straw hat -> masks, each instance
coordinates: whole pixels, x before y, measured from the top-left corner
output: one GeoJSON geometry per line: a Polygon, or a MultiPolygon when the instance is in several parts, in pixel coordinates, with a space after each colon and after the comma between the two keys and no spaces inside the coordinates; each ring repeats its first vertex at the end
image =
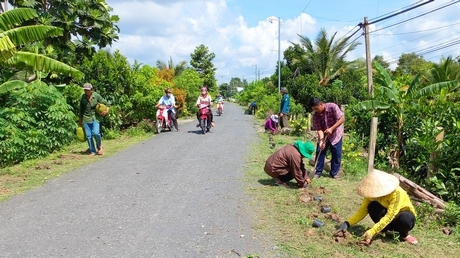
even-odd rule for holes
{"type": "Polygon", "coordinates": [[[399,179],[392,175],[388,173],[378,170],[374,169],[374,170],[366,175],[361,181],[358,185],[357,189],[357,193],[361,196],[367,198],[375,198],[384,196],[389,194],[395,190],[399,185],[399,179]]]}

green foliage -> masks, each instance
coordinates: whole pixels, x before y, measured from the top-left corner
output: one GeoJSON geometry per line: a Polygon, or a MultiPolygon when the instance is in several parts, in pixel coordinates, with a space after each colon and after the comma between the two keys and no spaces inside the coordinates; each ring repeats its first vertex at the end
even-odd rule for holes
{"type": "Polygon", "coordinates": [[[139,129],[143,130],[146,133],[152,133],[156,131],[155,120],[145,119],[144,119],[138,123],[136,127],[139,129]]]}
{"type": "Polygon", "coordinates": [[[299,119],[293,120],[289,122],[289,127],[290,127],[292,131],[291,133],[296,136],[302,136],[305,134],[306,130],[308,130],[310,126],[309,123],[308,118],[301,118],[299,119]]]}
{"type": "Polygon", "coordinates": [[[195,69],[203,80],[203,84],[208,87],[209,91],[213,91],[216,89],[217,85],[215,77],[215,73],[216,69],[211,61],[215,58],[215,54],[212,52],[210,52],[208,47],[202,44],[195,48],[195,51],[191,55],[190,65],[195,69]]]}
{"type": "Polygon", "coordinates": [[[458,226],[460,223],[459,224],[460,218],[460,206],[453,202],[447,202],[446,205],[446,207],[443,213],[442,214],[441,219],[443,223],[443,224],[451,226],[458,226]]]}
{"type": "Polygon", "coordinates": [[[77,126],[75,122],[76,118],[70,107],[59,91],[41,82],[37,81],[17,91],[10,92],[5,106],[0,109],[0,165],[2,167],[20,162],[27,159],[43,157],[69,143],[75,139],[75,130],[77,126]]]}

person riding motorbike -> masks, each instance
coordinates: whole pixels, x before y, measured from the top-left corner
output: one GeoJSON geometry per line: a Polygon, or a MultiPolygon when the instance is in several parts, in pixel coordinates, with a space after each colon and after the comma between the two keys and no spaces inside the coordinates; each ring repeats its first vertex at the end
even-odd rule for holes
{"type": "MultiPolygon", "coordinates": [[[[170,117],[176,129],[178,133],[179,131],[178,124],[176,116],[176,109],[175,111],[176,106],[175,97],[174,97],[170,88],[166,88],[164,91],[165,95],[161,97],[155,106],[157,109],[159,105],[165,105],[166,107],[163,111],[163,116],[166,120],[167,122],[168,117],[168,113],[170,117]]],[[[158,117],[158,112],[157,115],[158,117]]]]}
{"type": "Polygon", "coordinates": [[[218,107],[220,103],[222,110],[222,115],[224,112],[223,113],[224,104],[224,100],[221,94],[219,92],[216,96],[216,102],[218,107]]]}
{"type": "MultiPolygon", "coordinates": [[[[198,98],[196,103],[197,107],[200,107],[201,104],[207,104],[208,114],[208,119],[209,123],[213,128],[215,125],[213,122],[213,115],[211,110],[211,106],[213,105],[211,96],[208,94],[208,90],[207,87],[203,86],[201,88],[201,94],[198,98]]],[[[195,127],[199,127],[200,125],[200,110],[198,110],[197,114],[196,114],[198,122],[197,126],[195,127]]],[[[209,126],[207,129],[208,129],[209,132],[209,126]]]]}

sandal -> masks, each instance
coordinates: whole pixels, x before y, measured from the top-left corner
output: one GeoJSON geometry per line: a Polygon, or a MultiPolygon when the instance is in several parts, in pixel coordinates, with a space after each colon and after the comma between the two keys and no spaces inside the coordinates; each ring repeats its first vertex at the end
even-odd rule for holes
{"type": "Polygon", "coordinates": [[[416,245],[418,244],[418,240],[413,236],[409,235],[403,239],[406,240],[409,244],[416,245]]]}
{"type": "Polygon", "coordinates": [[[282,186],[286,188],[290,188],[289,187],[288,185],[277,178],[275,178],[274,181],[275,185],[280,186],[282,186]]]}

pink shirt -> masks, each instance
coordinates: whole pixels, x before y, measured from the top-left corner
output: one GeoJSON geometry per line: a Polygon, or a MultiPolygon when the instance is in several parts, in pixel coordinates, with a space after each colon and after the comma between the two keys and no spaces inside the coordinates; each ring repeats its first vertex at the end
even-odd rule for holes
{"type": "MultiPolygon", "coordinates": [[[[323,131],[331,127],[343,116],[344,116],[337,104],[333,103],[325,103],[325,108],[323,113],[319,113],[315,112],[313,116],[313,130],[319,131],[319,130],[323,131]]],[[[333,145],[339,142],[339,140],[343,137],[344,131],[343,123],[335,129],[329,137],[328,135],[328,141],[333,145]]]]}

